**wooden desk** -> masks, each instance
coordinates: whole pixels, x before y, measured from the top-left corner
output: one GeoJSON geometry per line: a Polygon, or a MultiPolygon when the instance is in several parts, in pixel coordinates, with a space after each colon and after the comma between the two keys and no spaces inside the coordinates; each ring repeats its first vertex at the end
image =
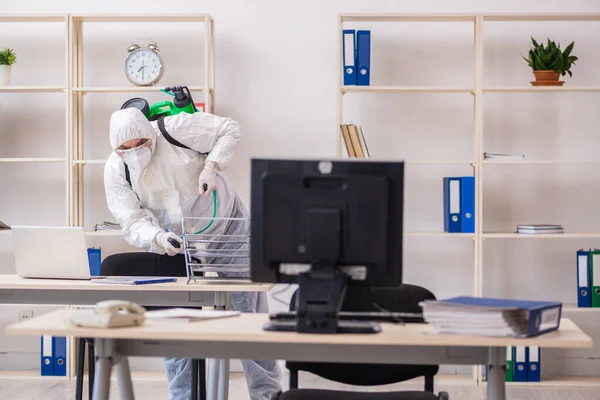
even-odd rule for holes
{"type": "Polygon", "coordinates": [[[100,301],[114,299],[132,301],[145,306],[197,307],[202,306],[211,306],[222,307],[226,305],[228,293],[242,291],[268,291],[274,286],[271,284],[259,284],[246,280],[217,280],[192,282],[186,285],[187,277],[179,277],[177,282],[146,285],[121,285],[105,284],[84,280],[40,279],[21,278],[15,275],[0,275],[0,304],[88,305],[93,305],[100,301]]]}
{"type": "MultiPolygon", "coordinates": [[[[275,285],[254,283],[249,280],[216,280],[192,282],[187,284],[187,277],[179,277],[176,282],[142,285],[119,285],[98,283],[86,280],[42,279],[22,278],[15,275],[0,275],[0,304],[33,304],[56,305],[94,305],[101,301],[113,299],[131,301],[144,306],[193,307],[214,307],[218,309],[225,309],[231,292],[241,291],[262,292],[268,291],[275,285]]],[[[223,386],[228,379],[229,369],[229,359],[220,359],[218,360],[208,360],[208,375],[207,386],[209,391],[215,391],[218,386],[223,386]]],[[[76,336],[82,339],[86,336],[76,336]]]]}
{"type": "MultiPolygon", "coordinates": [[[[506,346],[538,346],[548,348],[592,348],[592,340],[568,319],[562,319],[560,330],[541,336],[527,339],[499,338],[433,334],[428,324],[382,324],[382,332],[378,334],[364,334],[326,335],[268,332],[263,331],[262,327],[269,317],[264,314],[244,314],[232,318],[175,325],[157,322],[147,322],[144,326],[107,330],[69,327],[67,310],[59,310],[30,320],[9,326],[5,332],[10,335],[46,335],[86,337],[94,337],[98,346],[94,400],[108,399],[111,365],[115,364],[119,382],[121,399],[133,399],[133,390],[127,360],[128,356],[213,358],[270,359],[280,359],[296,361],[349,362],[362,362],[392,364],[485,364],[489,366],[487,393],[488,400],[505,400],[504,366],[506,362],[506,346]]],[[[225,400],[227,387],[219,389],[220,398],[225,400]]]]}

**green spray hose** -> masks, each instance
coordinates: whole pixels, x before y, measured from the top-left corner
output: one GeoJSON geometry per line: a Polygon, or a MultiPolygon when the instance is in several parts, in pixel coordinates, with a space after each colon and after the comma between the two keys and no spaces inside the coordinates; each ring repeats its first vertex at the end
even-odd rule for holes
{"type": "MultiPolygon", "coordinates": [[[[205,227],[201,230],[193,234],[195,235],[200,234],[204,232],[210,228],[214,222],[214,221],[216,217],[217,203],[216,190],[214,190],[213,193],[213,215],[211,220],[206,227],[205,227]]],[[[180,238],[183,239],[183,235],[181,235],[180,238]]]]}

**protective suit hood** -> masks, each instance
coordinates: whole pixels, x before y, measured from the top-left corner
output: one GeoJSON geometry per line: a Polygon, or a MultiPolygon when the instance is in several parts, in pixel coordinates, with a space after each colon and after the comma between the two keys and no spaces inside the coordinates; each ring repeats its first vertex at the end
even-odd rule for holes
{"type": "Polygon", "coordinates": [[[157,136],[156,130],[151,123],[141,111],[135,108],[127,108],[113,112],[110,122],[110,143],[113,150],[117,149],[121,145],[133,139],[150,139],[152,146],[152,154],[154,154],[156,148],[157,136]]]}

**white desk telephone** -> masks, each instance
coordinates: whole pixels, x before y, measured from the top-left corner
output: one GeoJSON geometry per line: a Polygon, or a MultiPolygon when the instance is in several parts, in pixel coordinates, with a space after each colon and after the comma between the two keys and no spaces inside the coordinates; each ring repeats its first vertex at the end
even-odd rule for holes
{"type": "Polygon", "coordinates": [[[93,328],[111,328],[133,326],[137,326],[142,325],[145,320],[145,315],[146,309],[138,304],[131,302],[116,300],[98,302],[93,310],[80,310],[72,311],[70,315],[70,321],[72,325],[80,327],[93,328]]]}

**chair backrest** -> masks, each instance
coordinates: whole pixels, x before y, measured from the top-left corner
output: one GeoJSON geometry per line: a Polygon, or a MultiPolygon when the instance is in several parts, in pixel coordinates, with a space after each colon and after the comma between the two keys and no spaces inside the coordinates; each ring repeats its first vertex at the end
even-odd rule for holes
{"type": "MultiPolygon", "coordinates": [[[[352,385],[370,386],[390,384],[404,381],[424,376],[433,376],[440,370],[438,365],[398,365],[376,364],[332,363],[298,362],[287,362],[286,367],[291,371],[307,371],[329,380],[352,385]]],[[[392,312],[403,312],[418,313],[422,312],[419,302],[430,299],[435,300],[434,294],[423,287],[408,284],[404,284],[396,288],[376,288],[370,289],[366,287],[348,287],[342,306],[342,311],[381,311],[377,306],[392,312]]],[[[296,309],[297,290],[291,298],[290,307],[291,312],[296,309]]]]}

